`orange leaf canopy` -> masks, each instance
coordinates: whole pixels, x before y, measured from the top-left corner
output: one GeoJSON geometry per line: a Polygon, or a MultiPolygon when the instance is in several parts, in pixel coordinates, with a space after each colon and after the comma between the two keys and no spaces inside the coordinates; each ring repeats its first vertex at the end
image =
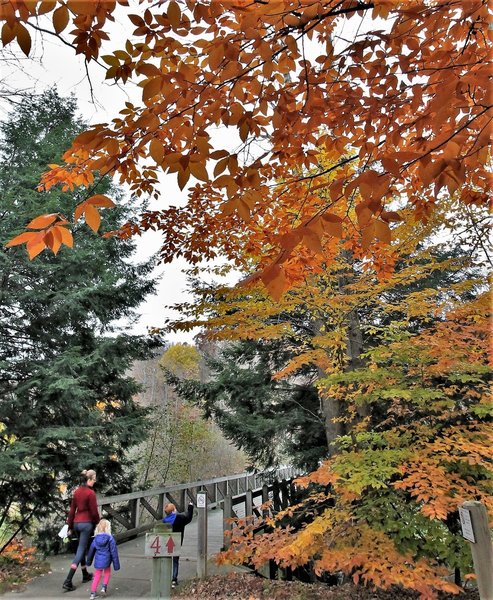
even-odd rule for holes
{"type": "MultiPolygon", "coordinates": [[[[281,262],[278,256],[293,252],[292,239],[285,245],[286,233],[295,231],[308,251],[304,266],[316,266],[328,258],[322,233],[316,229],[317,219],[329,211],[343,217],[343,227],[326,220],[328,235],[350,239],[355,251],[366,252],[377,243],[389,244],[392,234],[390,223],[400,218],[391,205],[397,198],[414,213],[411,218],[425,220],[446,195],[458,194],[464,203],[484,204],[488,201],[491,118],[491,15],[486,1],[445,2],[441,0],[391,1],[274,0],[269,2],[172,0],[161,1],[137,14],[127,14],[132,35],[123,48],[104,55],[107,79],[136,82],[142,89],[142,101],[136,105],[129,103],[111,123],[95,125],[77,138],[65,156],[65,165],[46,175],[44,187],[59,183],[69,188],[90,182],[94,172],[117,174],[137,196],[157,194],[162,173],[171,173],[189,194],[187,206],[143,213],[141,220],[122,231],[128,235],[152,227],[163,231],[162,258],[167,261],[180,254],[193,263],[222,254],[239,262],[245,261],[243,235],[246,230],[266,266],[281,262]],[[225,148],[213,131],[224,127],[236,148],[225,148]],[[313,189],[326,189],[323,202],[313,200],[313,189]],[[297,231],[313,222],[315,229],[297,231]],[[320,152],[328,159],[321,163],[320,152]]],[[[3,44],[18,43],[26,54],[30,50],[25,25],[43,13],[52,13],[54,31],[68,30],[76,50],[90,60],[97,58],[108,36],[104,28],[118,5],[127,6],[122,0],[117,3],[63,2],[3,2],[0,8],[3,44]]],[[[285,286],[278,268],[263,278],[276,293],[285,286]]]]}

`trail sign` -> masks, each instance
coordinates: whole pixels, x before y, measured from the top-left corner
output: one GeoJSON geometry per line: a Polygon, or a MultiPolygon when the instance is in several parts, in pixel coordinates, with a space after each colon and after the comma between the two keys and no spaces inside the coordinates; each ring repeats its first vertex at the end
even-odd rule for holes
{"type": "Polygon", "coordinates": [[[180,555],[181,543],[181,533],[147,533],[145,543],[145,556],[155,558],[178,556],[180,555]]]}
{"type": "Polygon", "coordinates": [[[459,507],[459,513],[463,537],[470,542],[475,543],[476,541],[470,512],[467,508],[459,507]]]}

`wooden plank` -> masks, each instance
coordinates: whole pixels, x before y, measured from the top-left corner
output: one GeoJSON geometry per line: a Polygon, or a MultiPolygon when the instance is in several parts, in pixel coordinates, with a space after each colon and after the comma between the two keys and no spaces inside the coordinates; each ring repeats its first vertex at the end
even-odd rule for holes
{"type": "Polygon", "coordinates": [[[153,506],[150,504],[143,498],[139,500],[141,501],[140,502],[143,508],[144,508],[157,520],[161,520],[162,518],[162,514],[159,510],[155,510],[153,506]]]}
{"type": "Polygon", "coordinates": [[[245,473],[241,474],[209,479],[201,481],[185,483],[186,484],[175,484],[163,487],[155,488],[147,490],[139,490],[119,495],[102,497],[98,498],[98,506],[124,502],[130,500],[144,497],[145,498],[164,494],[176,492],[180,490],[185,490],[199,487],[214,483],[233,482],[233,485],[237,484],[238,480],[244,478],[252,473],[245,473]]]}
{"type": "Polygon", "coordinates": [[[108,505],[104,505],[102,508],[106,513],[112,517],[121,524],[128,530],[135,529],[132,522],[122,515],[117,511],[108,505]]]}
{"type": "Polygon", "coordinates": [[[135,499],[131,501],[130,502],[132,528],[136,528],[140,525],[139,521],[140,505],[141,500],[139,499],[135,499]]]}

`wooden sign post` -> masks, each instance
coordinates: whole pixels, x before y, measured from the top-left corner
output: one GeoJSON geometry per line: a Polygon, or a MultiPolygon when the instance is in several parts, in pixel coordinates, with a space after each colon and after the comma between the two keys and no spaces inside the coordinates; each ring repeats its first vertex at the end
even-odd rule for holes
{"type": "Polygon", "coordinates": [[[199,491],[197,494],[197,499],[196,503],[198,514],[198,536],[197,559],[197,576],[200,580],[207,576],[207,537],[208,533],[207,528],[207,510],[208,508],[207,491],[199,491]]]}
{"type": "Polygon", "coordinates": [[[159,600],[170,600],[171,596],[172,562],[173,556],[179,556],[181,547],[181,533],[172,533],[170,525],[164,524],[157,524],[152,533],[147,533],[145,543],[145,556],[153,558],[152,569],[152,575],[151,592],[152,598],[159,600]]]}
{"type": "Polygon", "coordinates": [[[487,512],[485,507],[481,502],[473,501],[468,501],[463,503],[459,509],[459,513],[463,535],[470,543],[475,573],[476,575],[480,600],[493,600],[493,550],[487,512]]]}

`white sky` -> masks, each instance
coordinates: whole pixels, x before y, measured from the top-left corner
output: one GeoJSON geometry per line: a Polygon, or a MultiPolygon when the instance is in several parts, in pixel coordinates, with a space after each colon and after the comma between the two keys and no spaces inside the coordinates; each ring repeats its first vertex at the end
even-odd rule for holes
{"type": "MultiPolygon", "coordinates": [[[[124,88],[113,83],[104,81],[105,70],[92,62],[89,67],[91,84],[86,76],[86,70],[83,57],[75,55],[74,51],[51,36],[41,36],[30,29],[33,40],[33,60],[27,59],[15,48],[15,54],[20,57],[18,65],[14,69],[5,62],[0,61],[0,77],[10,88],[25,89],[34,89],[38,93],[55,86],[61,96],[76,95],[81,116],[91,124],[109,121],[124,107],[124,102],[128,100],[137,102],[141,96],[141,89],[132,83],[127,83],[124,88]]],[[[177,313],[165,307],[191,298],[186,292],[186,277],[183,271],[188,265],[184,260],[175,260],[172,264],[160,265],[155,274],[160,277],[157,294],[148,298],[139,308],[140,319],[128,332],[138,334],[145,334],[148,327],[160,327],[167,317],[177,318],[177,313]]],[[[151,204],[151,209],[170,204],[179,205],[184,203],[186,196],[178,188],[175,176],[167,176],[161,172],[163,195],[160,202],[151,204]]],[[[161,234],[157,232],[148,232],[136,238],[137,248],[136,259],[141,260],[152,255],[160,248],[161,234]]],[[[127,36],[121,23],[111,24],[111,49],[122,47],[127,36]]],[[[165,335],[167,340],[173,342],[192,342],[197,331],[165,335]]],[[[5,115],[5,107],[0,107],[0,119],[5,115]]],[[[102,54],[110,53],[109,45],[102,54]]]]}

